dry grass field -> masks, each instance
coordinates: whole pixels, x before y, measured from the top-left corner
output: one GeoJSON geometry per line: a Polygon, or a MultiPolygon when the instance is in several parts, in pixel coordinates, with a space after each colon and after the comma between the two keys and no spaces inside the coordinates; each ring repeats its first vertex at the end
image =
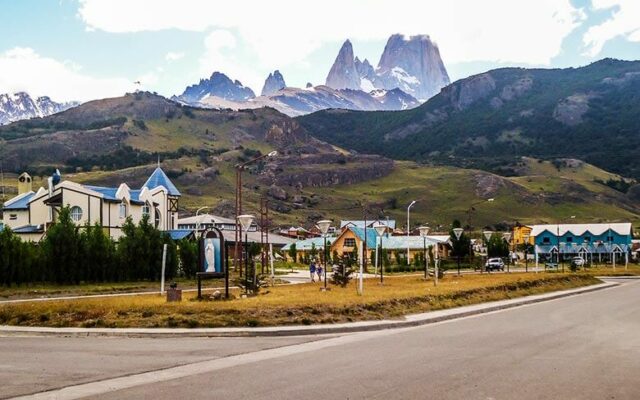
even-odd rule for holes
{"type": "Polygon", "coordinates": [[[233,292],[233,299],[227,301],[197,300],[194,293],[185,293],[181,303],[167,303],[159,294],[94,299],[60,300],[0,305],[0,324],[31,326],[88,327],[226,327],[291,325],[344,322],[398,318],[406,314],[428,311],[590,285],[600,282],[590,274],[535,274],[514,273],[508,274],[446,276],[436,288],[431,280],[423,281],[419,276],[396,276],[387,278],[381,287],[376,279],[365,279],[364,296],[357,295],[355,281],[345,288],[334,286],[327,292],[320,291],[320,284],[316,283],[272,287],[265,289],[256,297],[240,298],[238,290],[233,292]]]}

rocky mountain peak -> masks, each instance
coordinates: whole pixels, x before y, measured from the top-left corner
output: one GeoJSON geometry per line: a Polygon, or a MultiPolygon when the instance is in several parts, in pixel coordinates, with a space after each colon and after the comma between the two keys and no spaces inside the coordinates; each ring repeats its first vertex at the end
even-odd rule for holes
{"type": "Polygon", "coordinates": [[[79,104],[77,102],[57,103],[47,96],[42,96],[34,99],[27,92],[18,92],[11,94],[0,94],[0,125],[6,124],[20,120],[51,115],[66,110],[79,104]]]}
{"type": "Polygon", "coordinates": [[[261,94],[263,96],[268,96],[272,95],[276,93],[280,90],[286,87],[285,81],[282,75],[279,70],[275,70],[274,72],[269,74],[262,89],[261,94]]]}
{"type": "Polygon", "coordinates": [[[438,93],[440,89],[450,83],[449,77],[440,55],[437,45],[432,41],[428,35],[419,35],[407,37],[400,34],[394,34],[388,40],[378,65],[377,73],[380,78],[378,85],[383,88],[390,89],[399,88],[404,91],[423,101],[438,93]]]}
{"type": "Polygon", "coordinates": [[[326,79],[326,86],[336,89],[360,89],[360,78],[355,63],[353,48],[350,40],[346,40],[342,46],[334,62],[326,79]]]}
{"type": "Polygon", "coordinates": [[[232,101],[246,101],[255,97],[255,93],[248,87],[246,87],[238,80],[232,81],[228,76],[223,73],[215,71],[209,79],[201,79],[199,83],[194,85],[188,86],[182,94],[177,98],[181,101],[189,103],[197,103],[209,97],[213,96],[232,101]]]}

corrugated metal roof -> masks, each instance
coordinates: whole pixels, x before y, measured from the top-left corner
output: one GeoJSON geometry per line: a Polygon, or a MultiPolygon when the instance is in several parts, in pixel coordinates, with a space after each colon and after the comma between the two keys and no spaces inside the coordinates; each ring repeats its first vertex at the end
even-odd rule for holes
{"type": "Polygon", "coordinates": [[[193,234],[193,230],[183,229],[177,229],[175,230],[171,230],[167,231],[172,240],[181,240],[188,237],[193,234]]]}
{"type": "Polygon", "coordinates": [[[28,204],[31,199],[35,194],[33,191],[30,191],[16,196],[4,203],[3,208],[5,210],[23,210],[28,209],[28,204]]]}
{"type": "MultiPolygon", "coordinates": [[[[396,229],[396,220],[367,220],[367,226],[371,228],[375,224],[379,223],[388,226],[392,229],[396,229]]],[[[350,225],[359,228],[363,228],[365,224],[365,220],[343,220],[340,224],[340,229],[344,228],[345,226],[350,225]]]]}
{"type": "Polygon", "coordinates": [[[621,235],[630,235],[632,227],[631,223],[602,223],[598,224],[556,224],[534,225],[529,226],[532,227],[531,236],[537,236],[546,231],[548,231],[553,234],[562,236],[568,233],[578,236],[580,236],[588,232],[593,235],[600,235],[605,233],[610,229],[612,231],[621,235]]]}
{"type": "Polygon", "coordinates": [[[169,195],[176,196],[181,196],[181,194],[165,173],[160,167],[157,167],[148,179],[143,186],[149,189],[153,189],[159,186],[165,187],[168,191],[169,195]]]}
{"type": "MultiPolygon", "coordinates": [[[[82,185],[88,189],[102,194],[103,198],[108,201],[115,201],[119,202],[120,200],[116,195],[118,188],[102,187],[98,186],[86,185],[82,185]]],[[[139,196],[142,190],[129,190],[130,202],[136,204],[144,204],[144,202],[140,200],[139,196]]]]}

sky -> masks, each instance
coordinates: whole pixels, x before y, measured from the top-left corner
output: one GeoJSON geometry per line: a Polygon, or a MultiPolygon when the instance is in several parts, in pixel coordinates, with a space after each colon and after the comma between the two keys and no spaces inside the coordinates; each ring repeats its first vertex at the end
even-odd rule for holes
{"type": "Polygon", "coordinates": [[[303,87],[307,82],[322,85],[343,41],[350,38],[356,55],[376,66],[390,34],[428,34],[437,44],[452,81],[494,68],[509,66],[556,68],[585,65],[605,57],[633,60],[640,59],[640,0],[634,0],[301,0],[244,0],[222,1],[192,0],[0,0],[0,93],[26,91],[34,96],[47,95],[58,101],[80,101],[117,96],[139,89],[154,91],[166,96],[182,93],[185,87],[220,71],[259,92],[268,73],[280,69],[288,86],[303,87]]]}

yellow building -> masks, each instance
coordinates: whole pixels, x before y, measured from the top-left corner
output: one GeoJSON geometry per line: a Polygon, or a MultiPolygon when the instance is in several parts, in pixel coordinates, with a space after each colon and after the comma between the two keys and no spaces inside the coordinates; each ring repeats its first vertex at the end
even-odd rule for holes
{"type": "Polygon", "coordinates": [[[519,225],[514,227],[512,236],[510,244],[518,246],[519,245],[523,245],[525,242],[525,236],[529,237],[528,241],[531,246],[534,242],[534,237],[531,236],[532,231],[532,227],[523,225],[519,225]]]}

